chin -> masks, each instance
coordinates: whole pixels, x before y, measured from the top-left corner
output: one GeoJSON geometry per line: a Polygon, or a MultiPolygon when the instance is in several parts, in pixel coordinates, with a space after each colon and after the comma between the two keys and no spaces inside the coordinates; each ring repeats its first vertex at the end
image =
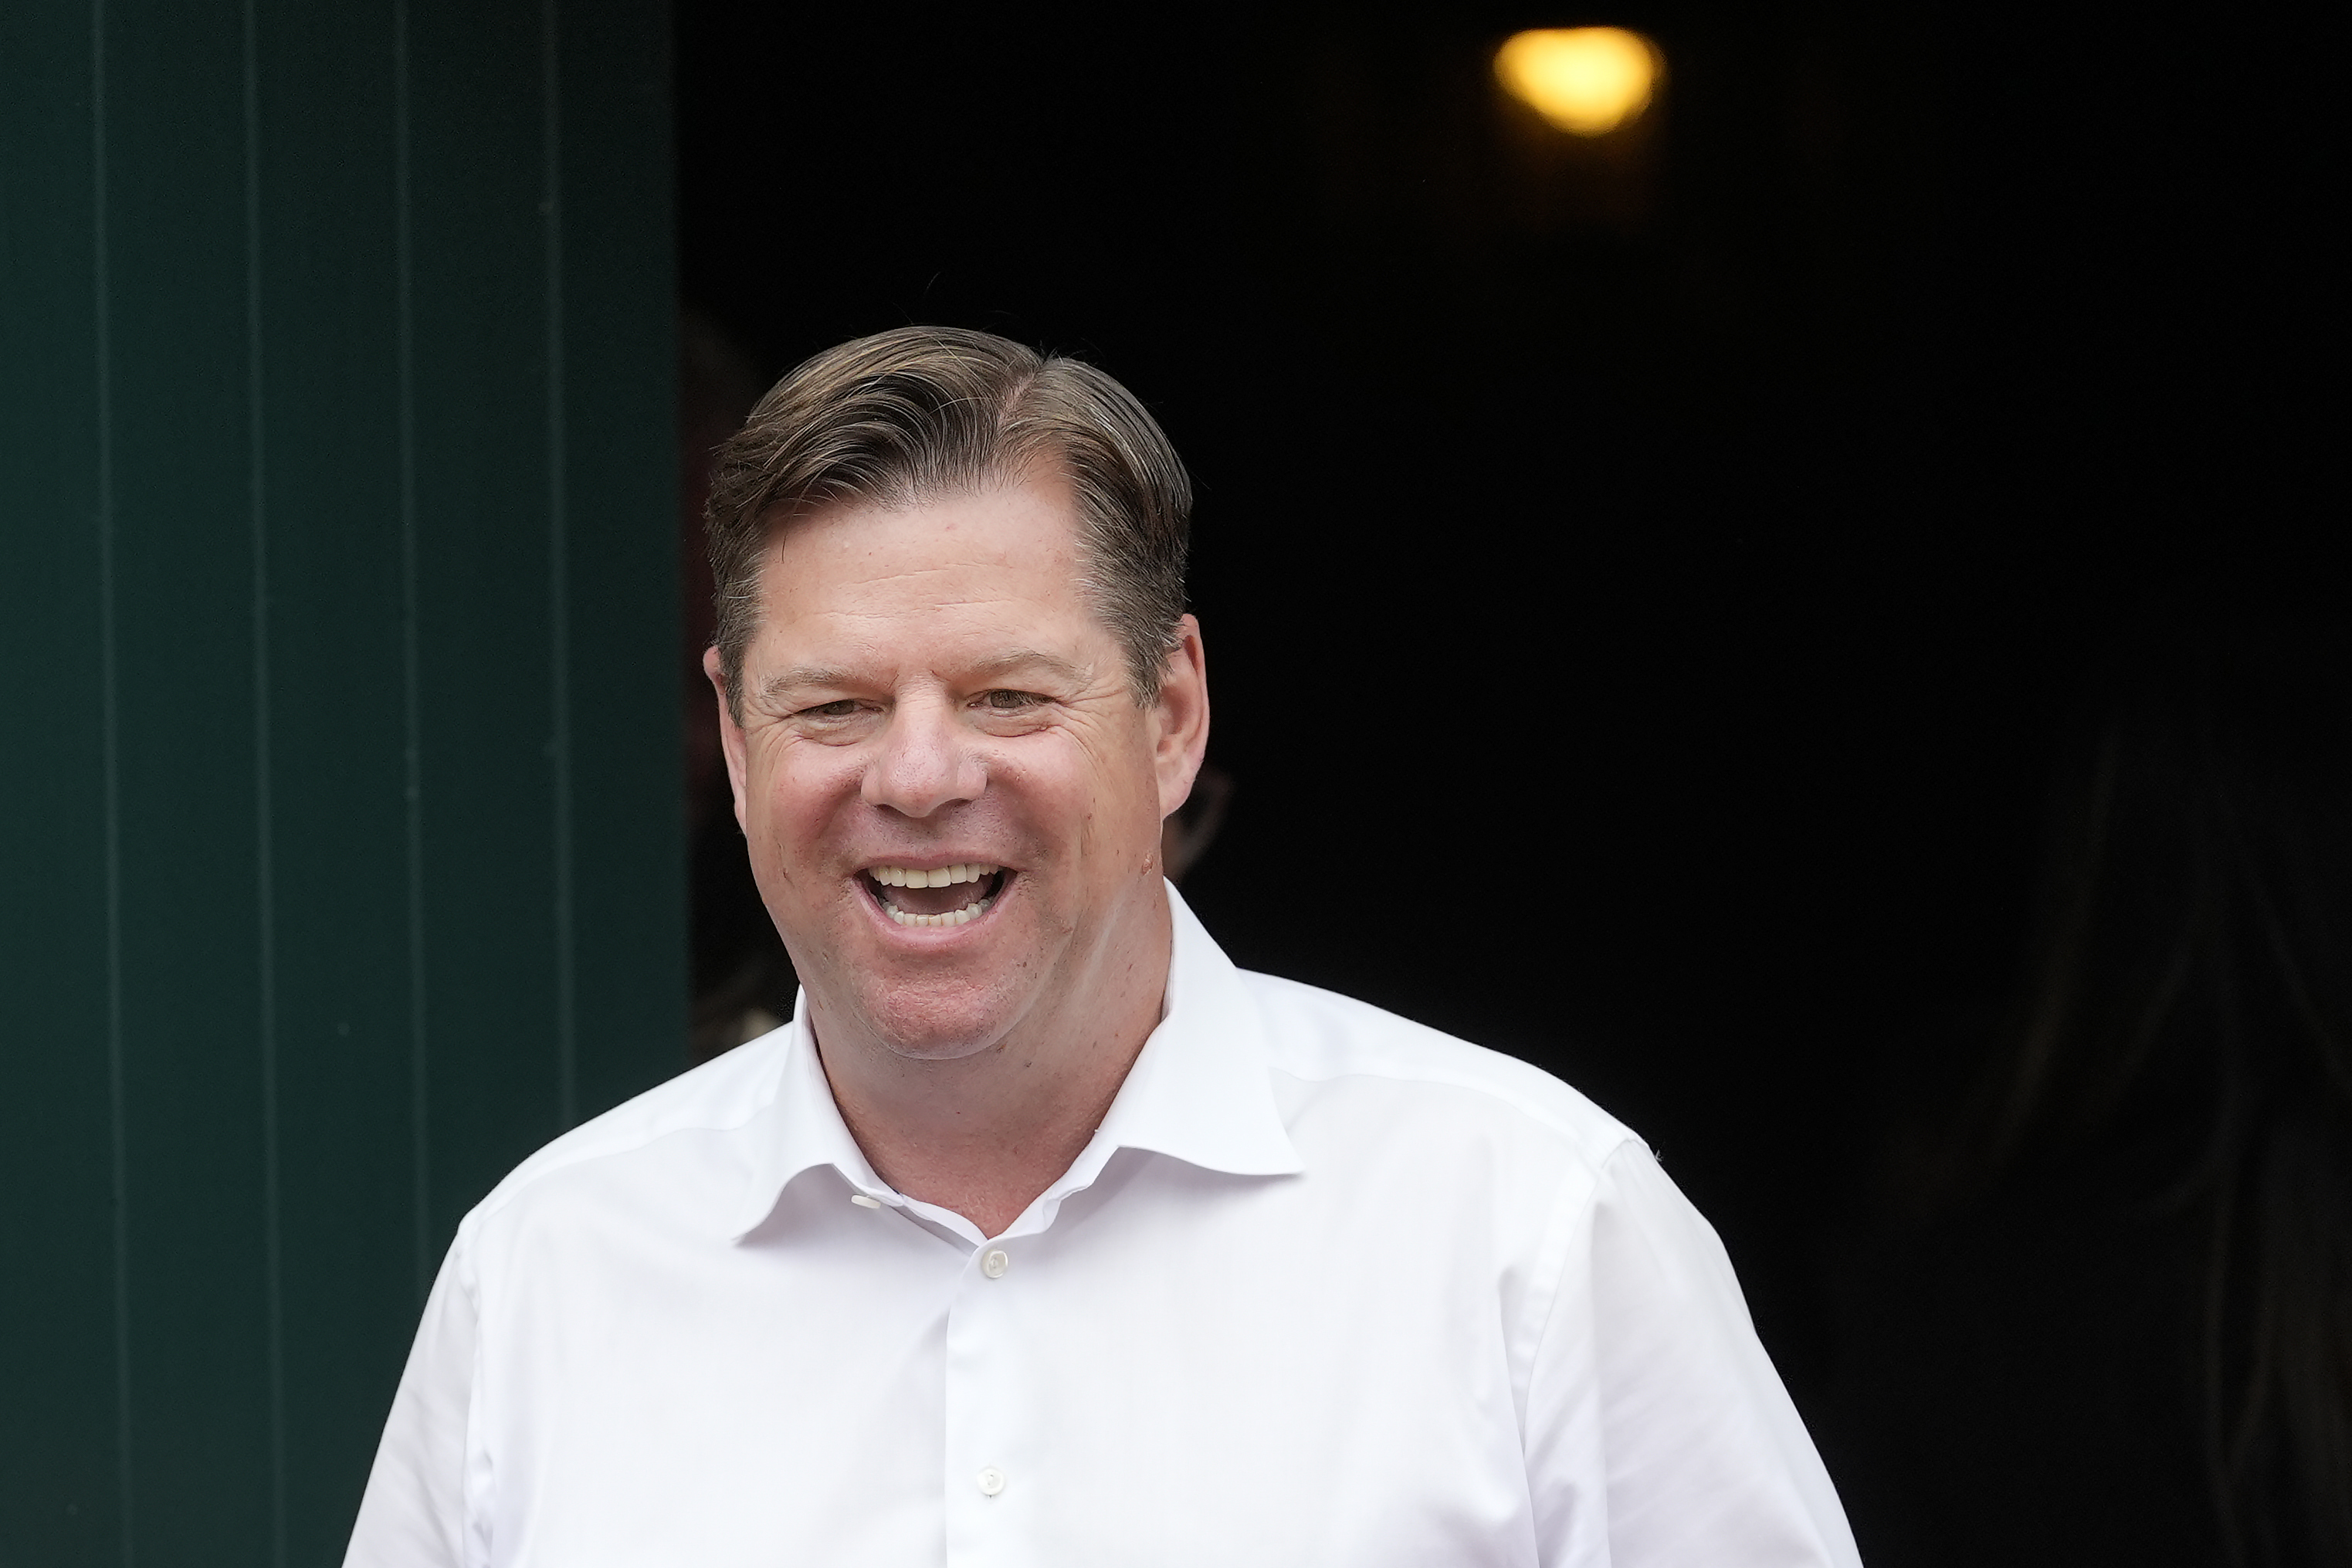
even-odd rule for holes
{"type": "Polygon", "coordinates": [[[977,1055],[1001,1044],[1011,1030],[1015,1016],[1012,1010],[993,1004],[996,998],[975,999],[960,1006],[955,998],[910,997],[901,992],[886,996],[859,996],[859,1009],[875,1040],[896,1055],[915,1061],[943,1061],[977,1055]]]}
{"type": "Polygon", "coordinates": [[[950,1061],[977,1054],[1001,1044],[1026,1008],[1027,995],[1009,995],[1003,981],[935,971],[908,973],[902,965],[867,960],[852,962],[842,977],[841,1000],[856,1015],[864,1032],[895,1054],[915,1061],[950,1061]]]}

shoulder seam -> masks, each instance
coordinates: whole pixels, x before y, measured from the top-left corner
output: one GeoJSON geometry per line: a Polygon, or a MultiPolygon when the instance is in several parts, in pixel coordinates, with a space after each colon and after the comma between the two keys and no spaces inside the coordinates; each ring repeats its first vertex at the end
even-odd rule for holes
{"type": "MultiPolygon", "coordinates": [[[[1530,1098],[1472,1075],[1439,1071],[1383,1070],[1380,1065],[1352,1065],[1328,1072],[1306,1071],[1277,1061],[1269,1061],[1268,1070],[1306,1083],[1327,1083],[1350,1078],[1365,1078],[1391,1082],[1455,1089],[1473,1093],[1506,1108],[1550,1131],[1582,1141],[1583,1134],[1572,1122],[1554,1114],[1530,1098]]],[[[1594,1164],[1602,1164],[1627,1142],[1640,1143],[1639,1135],[1596,1105],[1593,1109],[1608,1123],[1614,1136],[1596,1145],[1594,1164]]]]}
{"type": "MultiPolygon", "coordinates": [[[[1527,1438],[1526,1412],[1544,1346],[1548,1343],[1566,1282],[1570,1258],[1569,1239],[1580,1221],[1595,1207],[1613,1165],[1630,1145],[1646,1146],[1638,1136],[1622,1128],[1623,1135],[1586,1169],[1589,1182],[1580,1198],[1572,1205],[1565,1189],[1554,1200],[1552,1215],[1546,1228],[1538,1292],[1531,1292],[1528,1320],[1532,1329],[1527,1361],[1527,1385],[1517,1391],[1523,1448],[1527,1438]]],[[[1571,1177],[1562,1176],[1563,1190],[1571,1177]]]]}
{"type": "Polygon", "coordinates": [[[669,1137],[690,1132],[729,1133],[740,1130],[773,1103],[775,1085],[770,1083],[738,1114],[731,1117],[677,1117],[661,1119],[650,1127],[630,1134],[611,1134],[583,1147],[554,1155],[553,1152],[571,1134],[561,1134],[520,1161],[464,1217],[459,1232],[497,1214],[541,1181],[573,1167],[636,1152],[669,1137]]]}

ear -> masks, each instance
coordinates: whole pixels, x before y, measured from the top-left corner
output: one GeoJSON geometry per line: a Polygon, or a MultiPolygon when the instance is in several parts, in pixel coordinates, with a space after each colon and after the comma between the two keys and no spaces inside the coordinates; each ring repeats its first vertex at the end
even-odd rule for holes
{"type": "Polygon", "coordinates": [[[747,749],[743,731],[735,720],[730,706],[725,674],[719,649],[714,646],[706,649],[703,658],[703,669],[713,688],[716,698],[718,720],[739,830],[748,834],[747,815],[747,749]]]}
{"type": "Polygon", "coordinates": [[[1160,695],[1150,713],[1160,814],[1163,820],[1185,803],[1202,765],[1208,738],[1210,716],[1203,643],[1197,618],[1188,613],[1179,622],[1177,646],[1171,651],[1162,668],[1160,695]]]}

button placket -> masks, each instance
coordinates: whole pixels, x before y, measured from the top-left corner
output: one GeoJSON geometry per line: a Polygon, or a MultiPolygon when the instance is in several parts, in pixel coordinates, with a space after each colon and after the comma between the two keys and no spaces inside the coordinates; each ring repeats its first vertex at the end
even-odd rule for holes
{"type": "Polygon", "coordinates": [[[1033,1559],[1026,1512],[1036,1501],[1025,1467],[1035,1458],[1030,1426],[1034,1412],[1024,1392],[1023,1371],[1030,1347],[1022,1343],[1022,1293],[1000,1283],[1012,1269],[1012,1248],[985,1241],[965,1255],[963,1270],[948,1311],[945,1401],[947,1563],[950,1568],[1018,1568],[1033,1559]]]}

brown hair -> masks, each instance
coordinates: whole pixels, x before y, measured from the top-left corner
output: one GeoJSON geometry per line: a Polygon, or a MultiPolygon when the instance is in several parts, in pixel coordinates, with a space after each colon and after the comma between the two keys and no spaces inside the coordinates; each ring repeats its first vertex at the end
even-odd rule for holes
{"type": "Polygon", "coordinates": [[[1007,481],[1038,460],[1055,463],[1071,486],[1078,512],[1086,593],[1127,654],[1130,686],[1139,703],[1154,701],[1183,610],[1192,486],[1179,458],[1150,413],[1110,376],[1077,360],[1042,354],[990,333],[947,328],[907,327],[844,343],[806,361],[772,389],[720,451],[705,515],[718,612],[716,638],[730,704],[739,721],[741,662],[758,625],[761,560],[775,524],[821,507],[853,500],[908,507],[933,496],[1007,481]]]}

